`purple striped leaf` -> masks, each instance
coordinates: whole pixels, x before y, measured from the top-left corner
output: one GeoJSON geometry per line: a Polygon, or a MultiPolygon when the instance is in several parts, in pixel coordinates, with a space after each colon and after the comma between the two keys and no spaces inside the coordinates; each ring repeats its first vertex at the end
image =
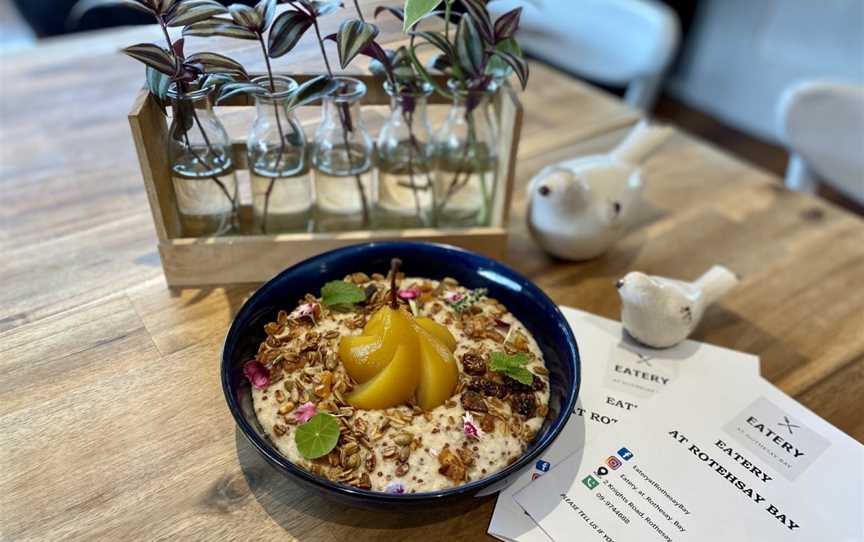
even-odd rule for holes
{"type": "Polygon", "coordinates": [[[475,76],[483,74],[485,54],[483,41],[470,15],[466,13],[462,16],[456,33],[455,40],[456,56],[462,69],[471,75],[475,76]]]}
{"type": "Polygon", "coordinates": [[[265,31],[269,27],[275,15],[276,4],[276,0],[261,0],[256,4],[255,9],[262,21],[262,27],[265,31]]]}
{"type": "Polygon", "coordinates": [[[505,62],[513,71],[519,80],[523,90],[526,88],[529,75],[529,66],[527,61],[523,57],[509,52],[498,50],[492,50],[491,54],[495,57],[499,58],[505,62]]]}
{"type": "Polygon", "coordinates": [[[244,79],[248,79],[248,75],[242,65],[238,62],[226,56],[217,53],[207,52],[199,52],[191,55],[187,58],[187,62],[201,65],[204,73],[222,73],[240,77],[244,79]]]}
{"type": "Polygon", "coordinates": [[[388,6],[377,6],[374,12],[374,17],[377,18],[379,17],[381,13],[387,12],[400,21],[404,21],[405,13],[403,9],[398,7],[388,6]]]}
{"type": "Polygon", "coordinates": [[[461,0],[467,12],[471,17],[475,26],[483,40],[488,44],[494,44],[494,28],[488,11],[483,0],[461,0]]]}
{"type": "Polygon", "coordinates": [[[210,37],[215,36],[219,36],[239,39],[254,40],[258,39],[257,34],[243,27],[225,19],[215,18],[191,24],[183,29],[183,36],[210,37]]]}
{"type": "Polygon", "coordinates": [[[175,4],[165,18],[166,24],[170,27],[177,27],[184,26],[208,19],[217,15],[221,15],[227,13],[226,8],[214,0],[184,0],[175,4]]]}
{"type": "Polygon", "coordinates": [[[262,86],[258,84],[250,82],[230,82],[222,85],[219,92],[216,102],[219,103],[233,96],[242,94],[257,95],[263,96],[268,94],[268,90],[262,86]]]}
{"type": "Polygon", "coordinates": [[[255,8],[242,4],[233,4],[228,7],[229,13],[236,24],[253,32],[262,32],[262,27],[263,19],[259,13],[255,8]]]}
{"type": "Polygon", "coordinates": [[[338,87],[338,83],[327,76],[322,75],[311,79],[302,84],[294,91],[288,104],[289,110],[299,107],[318,100],[331,93],[338,87]]]}
{"type": "Polygon", "coordinates": [[[175,59],[170,52],[156,45],[148,43],[141,43],[126,48],[122,50],[123,53],[166,75],[173,77],[176,71],[175,59]]]}
{"type": "Polygon", "coordinates": [[[494,25],[495,43],[505,39],[513,38],[518,28],[522,10],[521,6],[514,9],[503,14],[495,21],[494,25]]]}
{"type": "Polygon", "coordinates": [[[336,36],[337,49],[340,62],[341,68],[345,69],[353,59],[365,49],[374,39],[378,34],[379,30],[375,25],[361,21],[357,19],[349,19],[342,23],[336,36]]]}
{"type": "Polygon", "coordinates": [[[308,14],[294,10],[287,10],[274,19],[268,38],[268,53],[271,58],[277,58],[285,54],[295,47],[303,35],[313,25],[313,19],[308,14]]]}

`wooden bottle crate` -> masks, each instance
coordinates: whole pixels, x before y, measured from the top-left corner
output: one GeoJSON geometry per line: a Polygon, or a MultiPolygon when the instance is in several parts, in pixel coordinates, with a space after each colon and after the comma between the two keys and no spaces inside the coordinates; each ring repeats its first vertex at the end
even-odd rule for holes
{"type": "MultiPolygon", "coordinates": [[[[333,233],[295,233],[236,235],[197,238],[183,237],[168,155],[168,122],[155,100],[145,88],[138,95],[129,114],[129,120],[158,237],[158,248],[168,286],[192,286],[263,282],[295,262],[331,249],[362,242],[399,239],[447,243],[478,252],[494,258],[502,258],[506,250],[508,213],[514,184],[515,166],[522,121],[522,107],[514,90],[504,84],[496,94],[495,105],[499,129],[499,160],[498,183],[492,204],[490,226],[454,229],[423,228],[396,230],[363,230],[333,233]]],[[[365,82],[367,89],[362,105],[388,105],[389,98],[383,89],[381,79],[368,75],[353,76],[365,82]]],[[[234,140],[232,144],[233,161],[236,169],[246,168],[245,140],[234,140]]],[[[240,205],[241,230],[251,231],[251,205],[240,205]]],[[[253,100],[246,96],[238,96],[219,107],[251,107],[253,100]]],[[[429,97],[429,107],[449,107],[449,102],[435,93],[429,97]]],[[[300,84],[312,75],[291,75],[300,84]]]]}

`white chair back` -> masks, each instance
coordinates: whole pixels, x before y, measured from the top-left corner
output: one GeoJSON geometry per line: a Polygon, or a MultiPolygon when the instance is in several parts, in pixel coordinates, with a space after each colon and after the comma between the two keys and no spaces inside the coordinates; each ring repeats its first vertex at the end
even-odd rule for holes
{"type": "Polygon", "coordinates": [[[664,73],[677,49],[680,33],[678,17],[667,6],[653,0],[494,0],[487,5],[494,17],[518,6],[523,8],[518,39],[527,53],[584,77],[604,84],[626,86],[625,101],[644,110],[651,109],[660,89],[664,73]]]}
{"type": "Polygon", "coordinates": [[[796,84],[786,90],[778,103],[777,116],[779,132],[791,155],[786,177],[786,185],[792,189],[812,192],[820,181],[825,182],[859,203],[864,203],[864,85],[850,85],[824,81],[809,81],[796,84]]]}

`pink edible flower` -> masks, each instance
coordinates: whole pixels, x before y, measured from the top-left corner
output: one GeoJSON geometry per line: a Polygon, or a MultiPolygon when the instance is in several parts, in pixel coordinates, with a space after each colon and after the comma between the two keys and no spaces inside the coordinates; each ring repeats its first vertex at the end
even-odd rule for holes
{"type": "Polygon", "coordinates": [[[320,306],[316,303],[311,302],[307,303],[304,303],[299,306],[288,316],[294,319],[310,318],[314,325],[316,323],[316,319],[320,314],[320,306]]]}
{"type": "Polygon", "coordinates": [[[497,317],[494,321],[496,325],[497,326],[505,329],[509,329],[511,326],[511,324],[497,317]]]}
{"type": "Polygon", "coordinates": [[[399,290],[398,295],[401,299],[406,300],[411,300],[415,299],[420,296],[420,290],[415,286],[405,289],[399,290]]]}
{"type": "Polygon", "coordinates": [[[398,481],[392,481],[385,486],[384,490],[386,493],[401,494],[405,494],[405,486],[402,482],[398,481]]]}
{"type": "Polygon", "coordinates": [[[452,303],[458,302],[464,297],[462,293],[451,291],[445,294],[444,298],[447,302],[452,303]]]}
{"type": "Polygon", "coordinates": [[[243,372],[246,377],[255,388],[263,390],[270,386],[270,371],[256,360],[250,360],[243,365],[243,372]]]}
{"type": "Polygon", "coordinates": [[[316,406],[313,402],[308,402],[296,408],[294,412],[294,416],[295,420],[299,423],[306,423],[309,419],[315,415],[316,411],[316,406]]]}
{"type": "Polygon", "coordinates": [[[485,434],[475,423],[473,417],[470,413],[466,413],[463,417],[463,431],[466,437],[472,439],[478,440],[485,434]]]}

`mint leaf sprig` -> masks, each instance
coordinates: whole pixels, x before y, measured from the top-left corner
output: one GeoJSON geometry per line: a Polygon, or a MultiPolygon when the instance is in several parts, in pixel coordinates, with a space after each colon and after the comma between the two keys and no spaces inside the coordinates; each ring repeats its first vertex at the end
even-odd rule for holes
{"type": "Polygon", "coordinates": [[[513,379],[525,385],[532,385],[533,381],[534,375],[523,366],[528,363],[529,359],[525,353],[519,352],[515,354],[509,355],[503,352],[492,352],[490,355],[490,366],[491,370],[498,372],[513,379]]]}
{"type": "Polygon", "coordinates": [[[351,309],[355,303],[360,303],[366,300],[366,295],[363,289],[355,284],[339,280],[335,280],[326,283],[321,289],[322,304],[331,308],[344,309],[351,309]]]}

